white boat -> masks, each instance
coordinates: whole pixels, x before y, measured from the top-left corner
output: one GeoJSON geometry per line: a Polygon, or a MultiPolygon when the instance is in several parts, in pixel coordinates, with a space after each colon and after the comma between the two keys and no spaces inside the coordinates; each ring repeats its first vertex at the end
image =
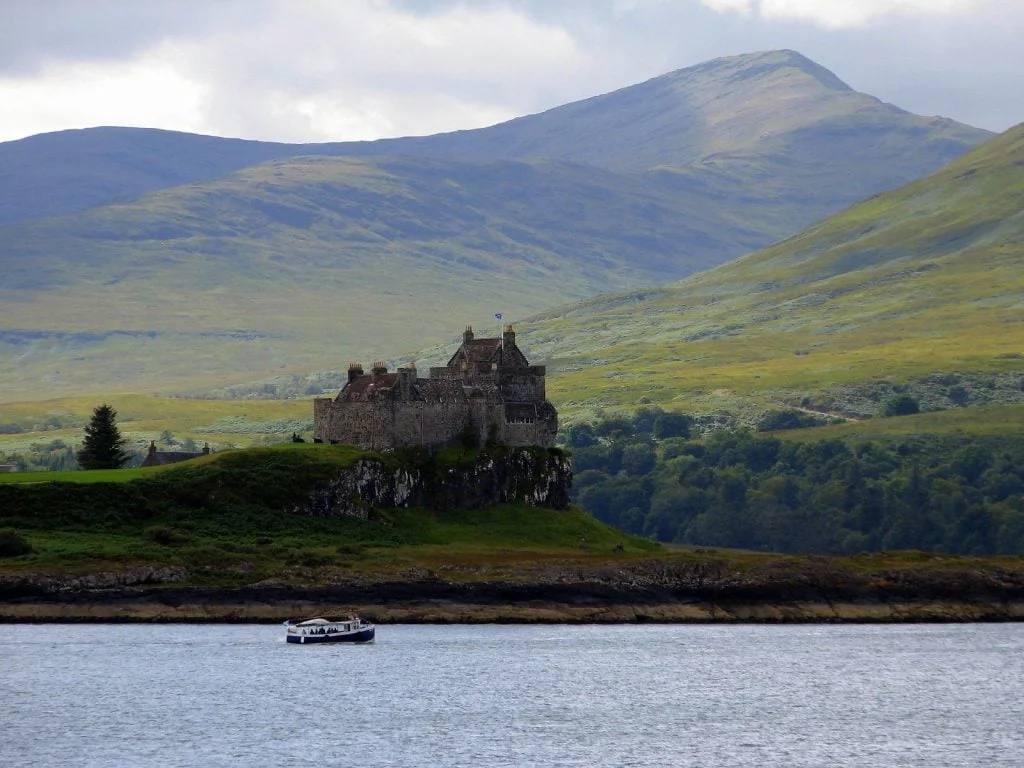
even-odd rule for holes
{"type": "Polygon", "coordinates": [[[305,644],[316,643],[372,643],[375,639],[375,628],[373,624],[354,615],[347,618],[334,620],[321,617],[310,618],[294,624],[287,622],[286,642],[291,643],[305,644]]]}

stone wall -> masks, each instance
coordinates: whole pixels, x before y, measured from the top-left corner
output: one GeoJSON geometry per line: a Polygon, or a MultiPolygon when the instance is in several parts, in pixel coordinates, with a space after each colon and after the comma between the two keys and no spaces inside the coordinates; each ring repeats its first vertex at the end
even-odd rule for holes
{"type": "Polygon", "coordinates": [[[324,436],[324,442],[343,442],[368,450],[377,450],[393,446],[393,413],[384,403],[371,402],[344,403],[345,407],[336,407],[332,399],[319,398],[314,401],[314,414],[315,434],[324,436]],[[344,435],[345,439],[341,441],[335,440],[331,436],[344,435]]]}
{"type": "Polygon", "coordinates": [[[465,403],[428,403],[412,401],[392,403],[394,418],[394,446],[440,445],[455,442],[465,427],[470,411],[465,403]]]}
{"type": "Polygon", "coordinates": [[[510,446],[553,445],[557,424],[538,419],[507,419],[506,405],[480,399],[459,403],[427,403],[420,401],[399,401],[389,400],[345,403],[339,407],[331,399],[321,398],[314,401],[315,434],[326,442],[344,442],[366,450],[380,450],[385,448],[451,444],[458,443],[468,426],[481,446],[493,438],[510,446]]]}
{"type": "Polygon", "coordinates": [[[501,373],[499,377],[499,386],[503,397],[506,401],[519,402],[539,402],[546,399],[545,386],[545,366],[532,366],[527,369],[501,373]]]}

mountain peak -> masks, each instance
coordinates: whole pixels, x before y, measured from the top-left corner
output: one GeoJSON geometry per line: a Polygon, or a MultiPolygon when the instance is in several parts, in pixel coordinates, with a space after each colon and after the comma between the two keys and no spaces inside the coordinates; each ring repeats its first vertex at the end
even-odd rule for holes
{"type": "Polygon", "coordinates": [[[721,78],[724,77],[734,81],[751,80],[768,74],[781,73],[787,70],[795,70],[813,79],[830,90],[839,91],[850,91],[854,90],[831,71],[796,51],[788,49],[778,49],[718,58],[698,65],[673,72],[672,76],[685,76],[697,74],[721,78]]]}

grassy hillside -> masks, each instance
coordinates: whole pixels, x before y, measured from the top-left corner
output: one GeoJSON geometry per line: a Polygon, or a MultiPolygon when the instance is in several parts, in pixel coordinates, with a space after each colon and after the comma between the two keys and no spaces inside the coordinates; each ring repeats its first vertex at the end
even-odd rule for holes
{"type": "MultiPolygon", "coordinates": [[[[731,413],[739,423],[755,424],[766,410],[795,406],[860,419],[879,414],[887,398],[909,390],[927,410],[968,405],[939,419],[927,414],[908,418],[906,429],[922,432],[997,432],[1019,428],[1024,372],[1024,325],[1021,321],[1024,185],[1024,125],[1007,132],[930,177],[859,204],[789,240],[720,268],[662,288],[598,298],[545,313],[517,328],[530,359],[549,364],[548,391],[565,419],[583,420],[602,410],[634,409],[649,404],[709,414],[731,413]]],[[[241,445],[268,433],[285,437],[310,414],[308,402],[226,402],[110,398],[121,413],[125,430],[143,440],[157,438],[163,429],[217,443],[236,441],[221,429],[233,428],[241,445]]],[[[12,451],[49,436],[76,440],[96,397],[0,407],[0,424],[15,423],[24,431],[55,420],[65,431],[0,436],[0,446],[12,451]]],[[[904,421],[888,420],[862,426],[866,430],[894,429],[904,421]]],[[[443,347],[424,351],[419,359],[445,357],[443,347]]],[[[18,376],[15,366],[5,370],[5,382],[18,376]]]]}
{"type": "Polygon", "coordinates": [[[0,331],[1,402],[82,392],[203,390],[282,373],[343,367],[348,359],[401,355],[453,336],[467,322],[481,325],[499,311],[514,319],[591,295],[663,283],[766,245],[855,200],[931,171],[986,137],[988,133],[940,119],[914,116],[850,89],[835,76],[794,52],[782,51],[721,59],[588,100],[478,131],[355,144],[285,145],[116,128],[66,132],[0,145],[0,203],[8,222],[0,226],[0,309],[7,321],[0,331]]]}
{"type": "Polygon", "coordinates": [[[576,413],[600,408],[634,408],[644,402],[705,410],[806,403],[841,406],[842,393],[866,384],[882,386],[934,379],[947,388],[962,383],[980,390],[1024,370],[1024,173],[1024,125],[989,142],[932,176],[855,206],[786,241],[703,274],[658,289],[599,298],[544,314],[519,328],[526,346],[557,367],[550,389],[555,400],[576,413]]]}
{"type": "Polygon", "coordinates": [[[354,357],[371,361],[387,353],[410,352],[437,339],[437,334],[458,334],[465,323],[491,321],[496,310],[515,318],[617,286],[636,286],[704,267],[717,251],[743,251],[756,237],[744,228],[726,228],[692,211],[686,195],[668,196],[604,171],[560,163],[485,163],[400,159],[295,158],[253,167],[221,180],[154,193],[137,201],[60,218],[2,226],[5,290],[0,298],[15,325],[0,332],[5,399],[25,398],[43,387],[48,394],[140,388],[165,392],[202,389],[284,370],[342,368],[354,357]]]}
{"type": "Polygon", "coordinates": [[[303,568],[316,567],[321,576],[357,567],[367,575],[394,575],[412,567],[466,566],[485,561],[496,567],[505,562],[569,557],[593,560],[657,551],[657,545],[621,534],[577,510],[558,512],[528,507],[506,506],[476,511],[397,509],[375,511],[369,520],[312,517],[288,512],[316,487],[366,455],[347,446],[291,445],[226,452],[165,468],[107,471],[100,482],[71,483],[93,473],[53,473],[50,482],[13,482],[10,476],[0,486],[0,528],[14,528],[34,552],[15,558],[0,556],[0,573],[54,567],[82,570],[140,565],[188,568],[197,582],[251,583],[272,577],[302,578],[303,568]]]}
{"type": "Polygon", "coordinates": [[[0,223],[66,214],[102,205],[130,200],[148,191],[210,180],[254,164],[299,153],[301,145],[239,140],[144,128],[105,127],[61,131],[0,143],[0,223]]]}

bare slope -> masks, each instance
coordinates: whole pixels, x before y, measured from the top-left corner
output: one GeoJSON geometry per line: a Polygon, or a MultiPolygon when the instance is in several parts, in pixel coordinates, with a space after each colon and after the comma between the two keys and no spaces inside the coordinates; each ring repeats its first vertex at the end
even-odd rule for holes
{"type": "Polygon", "coordinates": [[[737,401],[769,403],[838,386],[883,380],[902,381],[933,373],[1007,373],[1024,369],[1024,124],[1001,135],[928,178],[865,201],[784,242],[699,275],[656,290],[603,297],[545,314],[521,329],[525,344],[563,369],[550,385],[555,400],[579,411],[601,406],[635,407],[644,400],[708,410],[743,405],[737,401]]]}

